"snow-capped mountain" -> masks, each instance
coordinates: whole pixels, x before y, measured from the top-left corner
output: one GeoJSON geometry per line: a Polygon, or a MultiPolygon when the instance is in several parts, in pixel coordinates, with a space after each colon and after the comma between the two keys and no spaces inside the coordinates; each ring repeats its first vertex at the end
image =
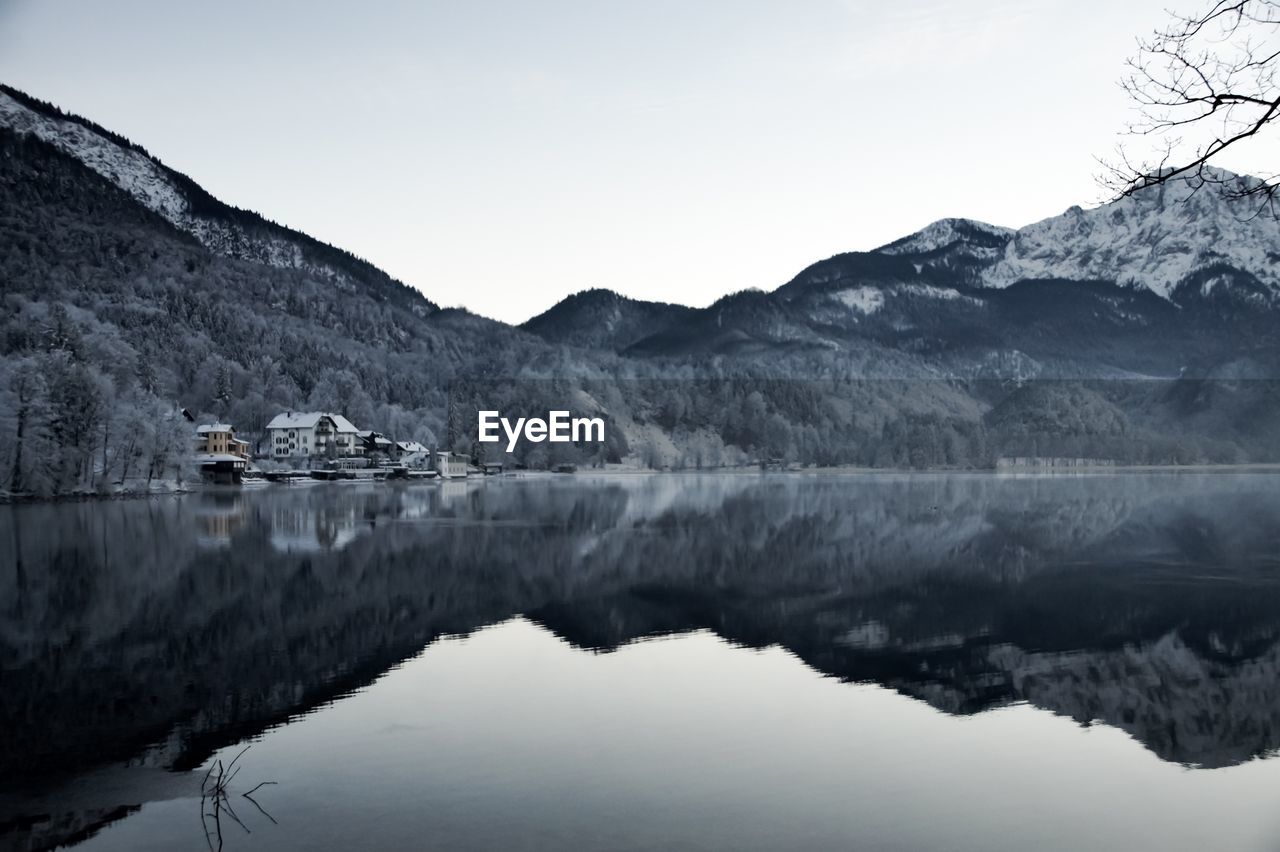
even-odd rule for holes
{"type": "MultiPolygon", "coordinates": [[[[946,218],[873,251],[842,254],[813,264],[773,292],[732,295],[703,310],[683,314],[648,312],[650,338],[596,342],[634,355],[735,354],[806,348],[866,353],[868,345],[882,348],[870,364],[886,365],[889,351],[923,357],[940,372],[963,376],[1005,375],[1010,364],[1018,376],[1169,377],[1191,372],[1208,374],[1234,363],[1256,378],[1280,369],[1280,346],[1273,312],[1280,309],[1280,220],[1258,213],[1256,200],[1231,198],[1217,183],[1197,190],[1183,180],[1089,210],[1075,208],[1017,231],[968,219],[946,218]],[[667,319],[666,328],[654,328],[653,319],[667,319]]],[[[566,301],[553,309],[558,325],[525,326],[548,340],[573,343],[556,329],[572,327],[579,305],[566,301]]],[[[1252,180],[1217,171],[1210,178],[1227,186],[1252,180]]]]}
{"type": "MultiPolygon", "coordinates": [[[[1195,183],[1180,179],[1089,210],[1073,207],[1062,214],[1027,226],[1014,233],[996,263],[981,276],[985,286],[1004,287],[1024,280],[1045,279],[1110,281],[1125,287],[1146,288],[1166,299],[1173,299],[1180,286],[1201,272],[1224,267],[1247,273],[1266,285],[1273,298],[1280,296],[1280,221],[1267,210],[1259,210],[1258,199],[1233,198],[1218,185],[1246,187],[1253,179],[1215,170],[1208,176],[1212,182],[1197,189],[1195,183]]],[[[1206,293],[1223,279],[1210,278],[1203,283],[1206,293]]]]}
{"type": "Polygon", "coordinates": [[[969,219],[946,218],[932,223],[919,231],[876,249],[878,253],[896,255],[914,254],[923,255],[958,247],[971,257],[991,259],[998,257],[1015,233],[1014,230],[969,219]]]}

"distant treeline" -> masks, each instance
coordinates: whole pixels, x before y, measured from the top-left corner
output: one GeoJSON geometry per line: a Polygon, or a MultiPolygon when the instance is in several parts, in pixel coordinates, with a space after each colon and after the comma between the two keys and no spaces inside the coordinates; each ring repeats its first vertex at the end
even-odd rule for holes
{"type": "Polygon", "coordinates": [[[925,380],[799,380],[750,376],[698,380],[456,381],[451,393],[456,448],[505,457],[498,446],[473,444],[476,410],[495,409],[510,417],[544,416],[548,410],[570,407],[574,415],[604,415],[607,423],[605,444],[520,444],[509,460],[537,468],[567,462],[596,465],[632,457],[650,468],[700,469],[778,460],[797,465],[909,468],[989,469],[1004,457],[1058,457],[1106,459],[1121,464],[1167,465],[1280,461],[1280,382],[1255,380],[1097,381],[1044,380],[1024,382],[925,380]]]}

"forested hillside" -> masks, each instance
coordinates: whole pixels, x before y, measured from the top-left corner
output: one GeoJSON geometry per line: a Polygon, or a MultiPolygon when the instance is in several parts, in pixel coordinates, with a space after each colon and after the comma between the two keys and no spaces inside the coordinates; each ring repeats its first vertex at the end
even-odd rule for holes
{"type": "Polygon", "coordinates": [[[456,311],[438,311],[427,300],[385,299],[381,293],[342,288],[305,270],[280,268],[214,254],[69,156],[30,136],[0,128],[0,276],[3,281],[2,370],[7,393],[6,474],[16,490],[66,490],[152,468],[163,477],[190,447],[190,426],[177,416],[181,407],[231,421],[252,436],[279,410],[308,407],[339,411],[370,427],[434,443],[442,421],[448,378],[487,349],[500,351],[525,370],[554,369],[552,348],[521,332],[456,311]]]}
{"type": "Polygon", "coordinates": [[[678,468],[754,464],[764,459],[823,465],[990,467],[1000,456],[1078,456],[1141,463],[1280,461],[1277,394],[1280,343],[1271,224],[1235,224],[1227,202],[1138,197],[1113,208],[1078,211],[1018,232],[948,219],[874,252],[841,255],[813,265],[773,292],[737,292],[704,309],[645,303],[600,290],[578,294],[519,328],[438,306],[360,259],[221,202],[120,136],[9,89],[1,89],[0,102],[0,491],[43,494],[112,489],[127,481],[164,481],[175,477],[191,453],[191,426],[180,413],[228,421],[255,444],[271,417],[284,410],[332,409],[365,428],[469,453],[501,454],[500,447],[474,444],[476,409],[483,407],[522,417],[561,407],[607,418],[605,445],[522,444],[510,460],[536,467],[568,462],[678,468]],[[1178,241],[1179,279],[1164,262],[1130,263],[1131,256],[1157,257],[1143,240],[1178,241]],[[1113,257],[1114,279],[1098,280],[1098,256],[1113,257]]]}

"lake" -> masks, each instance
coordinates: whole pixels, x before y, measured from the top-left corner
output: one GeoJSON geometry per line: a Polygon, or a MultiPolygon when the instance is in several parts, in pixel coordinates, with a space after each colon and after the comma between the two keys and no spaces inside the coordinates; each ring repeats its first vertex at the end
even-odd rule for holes
{"type": "Polygon", "coordinates": [[[0,506],[0,850],[123,850],[508,849],[1275,850],[1280,840],[1280,574],[1280,476],[1262,473],[1121,473],[1073,476],[955,474],[550,476],[402,486],[337,484],[200,492],[170,499],[0,506]]]}

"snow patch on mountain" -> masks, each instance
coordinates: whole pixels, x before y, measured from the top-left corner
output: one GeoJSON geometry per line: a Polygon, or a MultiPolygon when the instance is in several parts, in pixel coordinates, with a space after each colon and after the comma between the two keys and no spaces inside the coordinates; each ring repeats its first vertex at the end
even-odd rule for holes
{"type": "MultiPolygon", "coordinates": [[[[1145,189],[1132,196],[1088,210],[1074,206],[1061,215],[1021,228],[1008,244],[1001,258],[981,277],[985,286],[1004,287],[1027,279],[1106,280],[1134,288],[1147,288],[1166,299],[1191,274],[1210,265],[1225,265],[1250,272],[1274,291],[1280,294],[1280,274],[1275,266],[1280,246],[1280,221],[1269,215],[1257,215],[1257,200],[1228,198],[1220,186],[1209,185],[1197,190],[1188,181],[1176,180],[1168,184],[1145,189]]],[[[1229,182],[1253,180],[1215,171],[1212,179],[1229,182]]]]}
{"type": "Polygon", "coordinates": [[[865,316],[879,312],[885,305],[887,299],[898,297],[907,297],[957,302],[961,301],[981,306],[982,300],[962,293],[955,289],[917,283],[898,283],[881,287],[871,286],[863,286],[835,291],[829,295],[836,302],[865,316]]]}
{"type": "Polygon", "coordinates": [[[879,253],[892,255],[929,253],[959,242],[965,242],[975,256],[997,257],[1001,251],[997,247],[1012,237],[1015,232],[1011,229],[989,224],[975,220],[959,218],[946,218],[934,222],[919,231],[876,249],[879,253]]]}
{"type": "Polygon", "coordinates": [[[864,315],[871,315],[880,309],[884,303],[884,295],[880,289],[868,286],[864,286],[835,292],[831,295],[839,302],[849,308],[860,312],[864,315]]]}
{"type": "Polygon", "coordinates": [[[6,93],[0,91],[0,122],[19,133],[32,134],[78,160],[128,193],[140,202],[176,225],[186,213],[188,205],[184,197],[172,184],[159,166],[139,152],[125,148],[74,121],[55,119],[30,110],[6,93]]]}
{"type": "Polygon", "coordinates": [[[963,300],[974,303],[981,303],[978,299],[964,295],[954,288],[946,288],[923,284],[909,283],[896,286],[895,290],[900,293],[917,297],[954,301],[963,300]]]}

